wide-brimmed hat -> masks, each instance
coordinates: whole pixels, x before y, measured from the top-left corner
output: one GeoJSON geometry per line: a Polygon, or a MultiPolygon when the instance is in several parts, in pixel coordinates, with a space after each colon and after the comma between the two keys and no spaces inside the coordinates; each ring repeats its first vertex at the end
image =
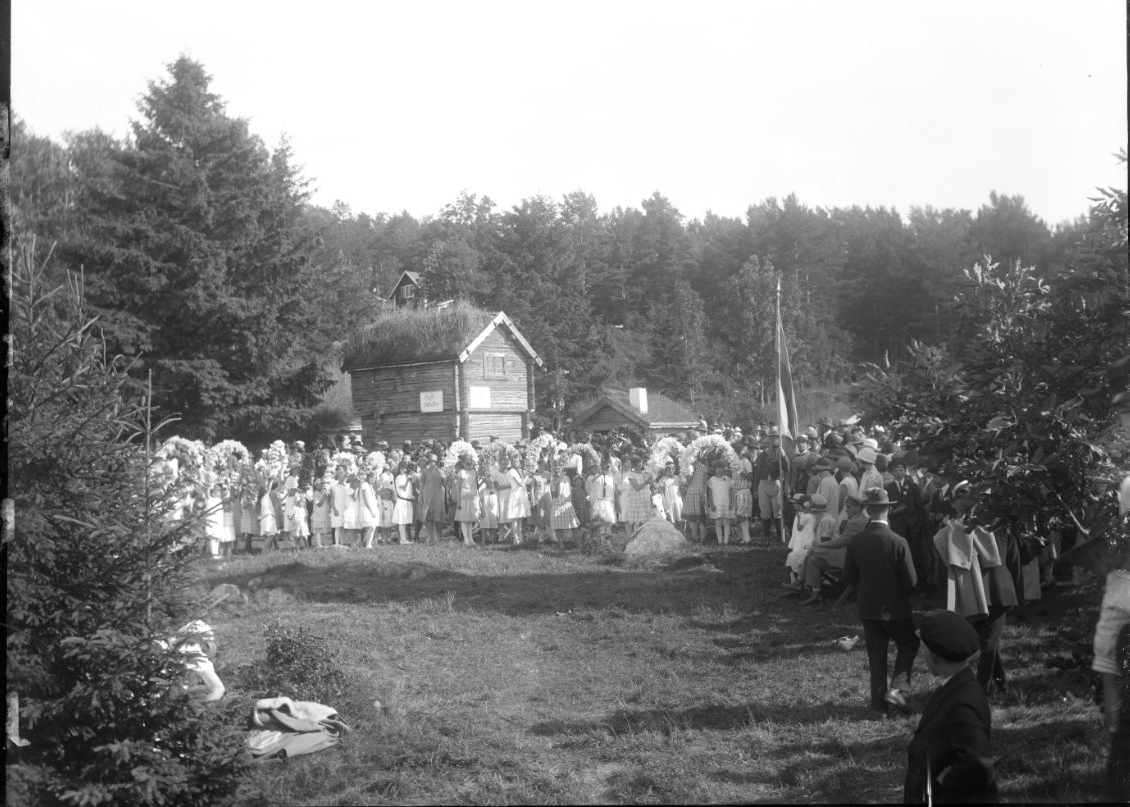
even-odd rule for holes
{"type": "Polygon", "coordinates": [[[808,501],[808,508],[814,511],[825,511],[828,505],[828,501],[826,497],[820,494],[813,494],[808,501]]]}
{"type": "Polygon", "coordinates": [[[833,470],[832,462],[826,457],[819,457],[816,461],[813,467],[815,471],[829,471],[833,470]]]}
{"type": "Polygon", "coordinates": [[[879,447],[878,441],[873,438],[867,437],[862,442],[862,446],[870,448],[877,451],[879,447]]]}
{"type": "Polygon", "coordinates": [[[891,507],[891,502],[885,488],[876,487],[872,487],[861,492],[860,496],[864,505],[868,507],[891,507]]]}
{"type": "Polygon", "coordinates": [[[897,467],[907,468],[907,463],[905,455],[896,455],[891,458],[888,463],[888,469],[893,471],[897,467]]]}
{"type": "Polygon", "coordinates": [[[877,458],[877,453],[872,447],[865,446],[857,452],[857,459],[861,462],[870,464],[874,464],[877,458]]]}

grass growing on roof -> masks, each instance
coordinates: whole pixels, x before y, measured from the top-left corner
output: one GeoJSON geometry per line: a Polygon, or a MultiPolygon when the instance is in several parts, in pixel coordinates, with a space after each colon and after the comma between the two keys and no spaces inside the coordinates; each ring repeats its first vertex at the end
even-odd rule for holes
{"type": "Polygon", "coordinates": [[[496,315],[462,301],[443,309],[431,308],[395,308],[383,312],[373,321],[354,332],[346,341],[344,349],[344,366],[345,370],[390,364],[400,364],[454,359],[489,323],[496,315]]]}

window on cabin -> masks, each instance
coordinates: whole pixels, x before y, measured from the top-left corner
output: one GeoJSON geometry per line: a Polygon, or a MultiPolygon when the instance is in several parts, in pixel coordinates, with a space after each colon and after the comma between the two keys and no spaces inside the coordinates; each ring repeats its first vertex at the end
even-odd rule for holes
{"type": "Polygon", "coordinates": [[[486,353],[484,356],[484,378],[506,378],[505,361],[505,354],[497,353],[486,353]]]}
{"type": "Polygon", "coordinates": [[[415,297],[416,287],[413,285],[407,283],[401,286],[400,292],[402,299],[410,299],[415,297]]]}

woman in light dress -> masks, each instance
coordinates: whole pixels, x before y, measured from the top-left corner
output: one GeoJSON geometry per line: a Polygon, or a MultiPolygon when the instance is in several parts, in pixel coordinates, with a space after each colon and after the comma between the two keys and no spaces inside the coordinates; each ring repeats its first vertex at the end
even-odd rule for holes
{"type": "Polygon", "coordinates": [[[349,476],[347,482],[348,491],[343,523],[344,530],[356,530],[361,532],[363,540],[362,546],[372,549],[379,510],[371,475],[363,479],[355,474],[349,476]]]}
{"type": "Polygon", "coordinates": [[[479,517],[479,507],[478,484],[477,476],[473,466],[473,460],[466,458],[459,460],[459,466],[456,476],[456,488],[454,497],[457,503],[457,510],[455,514],[455,519],[458,524],[464,545],[474,546],[473,531],[475,523],[479,517]]]}
{"type": "Polygon", "coordinates": [[[621,521],[625,523],[628,534],[632,534],[646,521],[651,517],[653,508],[649,483],[640,470],[640,459],[634,456],[630,458],[631,470],[625,474],[620,484],[621,494],[621,521]]]}
{"type": "Polygon", "coordinates": [[[805,557],[815,541],[817,519],[821,517],[827,501],[822,497],[818,498],[823,502],[818,511],[810,504],[811,498],[798,493],[793,498],[796,505],[796,514],[789,546],[790,551],[786,559],[785,565],[788,570],[788,580],[784,586],[800,590],[802,583],[801,574],[805,557]]]}
{"type": "Polygon", "coordinates": [[[675,464],[673,458],[668,458],[657,482],[659,491],[663,502],[664,517],[677,527],[682,528],[683,515],[682,510],[683,504],[680,489],[680,480],[675,469],[675,464]]]}
{"type": "Polygon", "coordinates": [[[398,528],[399,544],[409,544],[413,543],[409,536],[409,531],[413,523],[414,516],[413,507],[416,496],[415,486],[407,462],[401,461],[398,465],[394,483],[395,500],[391,520],[398,528]]]}
{"type": "Polygon", "coordinates": [[[560,542],[563,538],[572,543],[574,532],[578,527],[579,523],[572,499],[573,488],[570,476],[565,472],[563,455],[559,455],[559,459],[563,462],[557,466],[557,470],[553,473],[550,490],[552,504],[551,527],[551,533],[555,542],[560,542]]]}
{"type": "Polygon", "coordinates": [[[591,512],[590,520],[595,536],[599,539],[605,536],[611,529],[616,522],[615,499],[617,488],[616,481],[612,473],[612,462],[606,458],[602,460],[600,470],[589,478],[587,483],[591,512]]]}
{"type": "Polygon", "coordinates": [[[512,466],[508,455],[504,454],[499,459],[498,467],[490,471],[498,497],[499,521],[499,541],[507,540],[516,545],[521,543],[522,522],[529,514],[529,501],[525,489],[524,481],[517,469],[512,466]]]}

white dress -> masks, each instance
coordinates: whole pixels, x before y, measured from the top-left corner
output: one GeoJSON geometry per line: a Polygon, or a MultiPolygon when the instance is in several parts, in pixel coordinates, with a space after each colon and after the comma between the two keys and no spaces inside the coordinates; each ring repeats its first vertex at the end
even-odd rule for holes
{"type": "Polygon", "coordinates": [[[411,478],[408,474],[401,474],[395,477],[394,486],[394,493],[396,497],[391,520],[394,525],[409,525],[413,523],[413,501],[415,497],[414,487],[411,478]]]}
{"type": "Polygon", "coordinates": [[[802,571],[804,559],[815,540],[816,519],[815,515],[809,512],[800,512],[795,516],[792,534],[789,544],[790,551],[786,559],[786,566],[799,575],[802,571]]]}

